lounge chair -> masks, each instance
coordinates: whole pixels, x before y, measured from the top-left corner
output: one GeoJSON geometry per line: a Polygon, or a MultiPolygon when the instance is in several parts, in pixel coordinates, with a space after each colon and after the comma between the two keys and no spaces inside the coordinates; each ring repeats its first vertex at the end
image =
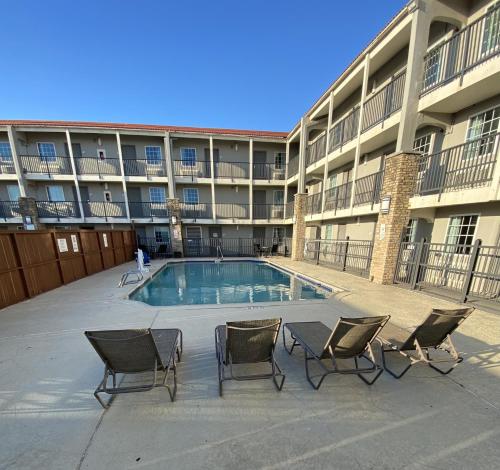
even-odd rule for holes
{"type": "Polygon", "coordinates": [[[340,318],[333,331],[320,321],[307,322],[285,323],[283,327],[283,341],[286,351],[291,355],[295,346],[299,345],[303,348],[305,357],[305,368],[307,380],[315,390],[319,389],[325,377],[330,374],[355,374],[367,384],[372,385],[384,370],[377,364],[371,344],[380,331],[389,320],[390,316],[380,316],[376,317],[348,318],[340,318]],[[313,360],[320,366],[321,374],[311,376],[308,363],[313,360]],[[354,368],[343,368],[339,367],[338,361],[347,359],[354,359],[354,368]],[[289,350],[286,344],[285,330],[289,331],[293,344],[289,350]],[[362,368],[357,361],[362,358],[366,359],[371,365],[362,368]],[[368,380],[364,375],[376,373],[372,380],[368,380]],[[325,359],[331,360],[331,368],[324,364],[325,359]],[[315,377],[319,377],[318,381],[314,382],[315,377]]]}
{"type": "Polygon", "coordinates": [[[182,332],[178,329],[133,329],[125,330],[86,331],[85,335],[105,364],[104,377],[93,394],[104,408],[109,407],[113,395],[119,394],[152,390],[154,387],[161,386],[167,388],[172,402],[175,398],[177,387],[175,355],[180,362],[182,351],[182,332]],[[117,386],[116,374],[135,374],[153,372],[153,377],[150,383],[134,386],[117,386]],[[167,380],[171,369],[173,373],[173,389],[168,385],[167,380]],[[108,402],[104,402],[98,393],[104,393],[112,395],[108,402]],[[159,384],[157,384],[157,371],[164,371],[164,376],[159,384]],[[112,387],[107,383],[110,375],[112,379],[112,387]]]}
{"type": "Polygon", "coordinates": [[[222,385],[225,380],[251,380],[271,378],[279,392],[282,388],[285,378],[274,357],[275,347],[282,319],[266,319],[232,322],[217,326],[215,330],[215,346],[218,363],[219,395],[222,396],[222,385]],[[270,363],[271,369],[270,373],[246,375],[236,375],[233,370],[233,365],[266,363],[270,363]],[[229,377],[224,373],[229,369],[229,377]]]}
{"type": "Polygon", "coordinates": [[[402,377],[414,364],[422,362],[427,364],[433,369],[444,375],[450,373],[459,363],[463,361],[452,342],[451,335],[456,328],[473,312],[474,308],[468,308],[443,310],[435,308],[420,326],[409,330],[404,329],[390,323],[385,327],[378,339],[382,346],[382,359],[385,370],[398,379],[402,377]],[[386,353],[397,352],[408,359],[409,363],[405,369],[398,374],[387,366],[386,353]],[[452,359],[431,359],[428,349],[441,350],[447,352],[452,359]],[[453,365],[448,370],[441,370],[433,364],[452,361],[453,365]]]}

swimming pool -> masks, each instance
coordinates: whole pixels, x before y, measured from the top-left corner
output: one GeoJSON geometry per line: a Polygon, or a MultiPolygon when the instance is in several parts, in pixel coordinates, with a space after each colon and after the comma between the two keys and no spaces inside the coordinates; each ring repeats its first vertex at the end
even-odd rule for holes
{"type": "Polygon", "coordinates": [[[243,261],[226,261],[219,263],[209,262],[178,262],[168,264],[149,281],[130,295],[131,300],[141,301],[154,306],[241,303],[270,302],[280,302],[293,300],[324,299],[329,295],[329,291],[315,286],[308,282],[278,269],[265,262],[243,261]]]}

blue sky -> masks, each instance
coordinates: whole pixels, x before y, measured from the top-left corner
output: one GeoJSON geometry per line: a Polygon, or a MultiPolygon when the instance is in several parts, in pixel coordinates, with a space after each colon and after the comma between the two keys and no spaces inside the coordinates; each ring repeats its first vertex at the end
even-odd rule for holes
{"type": "Polygon", "coordinates": [[[63,0],[2,0],[2,26],[0,30],[3,64],[0,80],[0,119],[51,119],[104,121],[277,130],[288,131],[321,94],[373,37],[407,1],[403,0],[352,0],[348,2],[333,0],[246,0],[161,0],[63,0]]]}

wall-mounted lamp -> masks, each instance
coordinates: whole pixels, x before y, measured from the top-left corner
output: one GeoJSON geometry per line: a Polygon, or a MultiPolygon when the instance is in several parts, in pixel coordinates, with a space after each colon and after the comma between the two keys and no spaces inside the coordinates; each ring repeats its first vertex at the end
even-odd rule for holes
{"type": "Polygon", "coordinates": [[[389,213],[390,209],[391,201],[391,196],[385,196],[381,198],[381,204],[380,211],[382,214],[386,214],[389,213]]]}
{"type": "Polygon", "coordinates": [[[177,224],[177,217],[174,215],[172,215],[171,218],[171,222],[173,225],[177,224]]]}

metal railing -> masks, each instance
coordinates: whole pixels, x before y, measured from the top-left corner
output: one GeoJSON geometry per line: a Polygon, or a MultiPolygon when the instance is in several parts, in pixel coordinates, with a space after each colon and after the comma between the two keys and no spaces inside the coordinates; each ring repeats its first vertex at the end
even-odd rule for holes
{"type": "Polygon", "coordinates": [[[65,218],[79,218],[81,217],[78,203],[74,201],[36,201],[37,212],[39,218],[54,218],[58,219],[65,218]]]}
{"type": "Polygon", "coordinates": [[[243,219],[249,219],[249,204],[243,203],[215,203],[215,214],[216,218],[243,219]]]}
{"type": "Polygon", "coordinates": [[[358,105],[346,116],[334,124],[330,130],[329,151],[330,152],[342,147],[346,143],[352,140],[357,136],[359,124],[360,107],[358,105]]]}
{"type": "Polygon", "coordinates": [[[345,209],[350,207],[352,188],[352,182],[348,182],[341,185],[328,189],[325,193],[325,211],[335,211],[345,209]]]}
{"type": "Polygon", "coordinates": [[[320,137],[313,143],[307,146],[306,155],[306,167],[318,161],[326,156],[326,133],[320,137]]]}
{"type": "Polygon", "coordinates": [[[421,95],[424,95],[442,86],[459,77],[463,78],[468,71],[487,60],[500,53],[500,3],[495,8],[454,34],[447,40],[428,51],[424,58],[424,72],[422,84],[421,95]]]}
{"type": "Polygon", "coordinates": [[[90,201],[82,202],[83,210],[85,217],[98,217],[107,219],[112,218],[126,218],[127,216],[125,202],[90,201]]]}
{"type": "Polygon", "coordinates": [[[2,159],[0,156],[0,174],[15,174],[16,172],[14,163],[12,159],[2,159]]]}
{"type": "Polygon", "coordinates": [[[304,245],[304,260],[312,262],[355,274],[365,277],[369,275],[372,258],[373,246],[373,241],[355,240],[350,240],[348,237],[344,240],[305,240],[304,245]]]}
{"type": "Polygon", "coordinates": [[[159,258],[164,258],[171,257],[173,254],[171,245],[170,240],[160,241],[155,238],[151,237],[145,237],[137,236],[137,246],[148,254],[150,258],[154,259],[159,258]]]}
{"type": "Polygon", "coordinates": [[[366,100],[364,104],[362,127],[362,132],[366,131],[372,127],[382,122],[401,108],[402,104],[406,74],[406,70],[396,76],[385,86],[366,100]]]}
{"type": "Polygon", "coordinates": [[[180,160],[173,160],[174,176],[183,177],[190,177],[191,179],[198,178],[211,178],[211,165],[210,161],[203,161],[187,162],[180,160]]]}
{"type": "Polygon", "coordinates": [[[372,209],[374,204],[378,203],[380,199],[380,195],[382,187],[384,171],[380,171],[370,175],[356,179],[353,206],[359,206],[371,203],[372,209]]]}
{"type": "Polygon", "coordinates": [[[289,178],[296,175],[298,173],[299,165],[299,155],[295,155],[289,159],[288,168],[288,176],[289,178]]]}
{"type": "Polygon", "coordinates": [[[318,192],[320,193],[315,193],[308,196],[306,200],[306,214],[309,215],[320,213],[321,213],[322,205],[322,192],[318,192]]]}
{"type": "Polygon", "coordinates": [[[253,219],[262,220],[283,219],[284,215],[284,211],[285,207],[283,203],[281,204],[253,204],[253,219]]]}
{"type": "Polygon", "coordinates": [[[12,201],[0,201],[0,218],[5,220],[10,218],[14,218],[21,217],[19,203],[12,201]]]}
{"type": "Polygon", "coordinates": [[[483,246],[479,239],[472,244],[453,244],[430,243],[424,239],[419,242],[401,242],[394,279],[394,283],[404,285],[412,289],[418,289],[445,296],[461,302],[475,302],[485,306],[500,308],[500,246],[483,246]]]}
{"type": "Polygon", "coordinates": [[[243,179],[249,179],[249,162],[226,162],[220,161],[218,162],[214,162],[214,174],[215,178],[243,179]]]}
{"type": "Polygon", "coordinates": [[[271,256],[279,255],[284,256],[289,256],[291,252],[291,238],[208,238],[183,239],[184,256],[189,257],[216,257],[218,249],[222,250],[225,257],[236,256],[247,256],[251,257],[264,255],[271,256]]]}
{"type": "Polygon", "coordinates": [[[125,176],[149,176],[166,177],[167,175],[165,164],[163,160],[156,162],[152,162],[151,160],[143,159],[124,159],[123,162],[124,168],[124,172],[125,176]]]}
{"type": "Polygon", "coordinates": [[[284,180],[285,176],[286,164],[278,165],[274,164],[276,163],[253,163],[253,180],[269,180],[267,181],[275,180],[284,180]]]}
{"type": "Polygon", "coordinates": [[[213,211],[211,203],[199,203],[195,204],[180,202],[180,212],[182,218],[191,219],[209,219],[213,218],[213,211]]]}
{"type": "Polygon", "coordinates": [[[285,218],[292,218],[294,215],[294,209],[295,205],[294,201],[292,201],[285,204],[285,218]]]}
{"type": "Polygon", "coordinates": [[[77,157],[75,160],[75,167],[77,175],[117,175],[117,176],[121,174],[119,159],[117,158],[110,158],[102,159],[95,157],[77,157]]]}
{"type": "Polygon", "coordinates": [[[69,157],[63,156],[58,156],[48,157],[36,155],[19,155],[20,160],[23,173],[45,174],[50,176],[53,175],[72,175],[72,165],[69,157]]]}
{"type": "Polygon", "coordinates": [[[440,194],[447,191],[477,187],[491,182],[497,159],[499,149],[500,133],[473,140],[434,154],[420,156],[415,194],[419,195],[440,194]]]}
{"type": "Polygon", "coordinates": [[[128,201],[130,216],[132,218],[170,218],[170,212],[165,202],[142,202],[128,201]]]}

